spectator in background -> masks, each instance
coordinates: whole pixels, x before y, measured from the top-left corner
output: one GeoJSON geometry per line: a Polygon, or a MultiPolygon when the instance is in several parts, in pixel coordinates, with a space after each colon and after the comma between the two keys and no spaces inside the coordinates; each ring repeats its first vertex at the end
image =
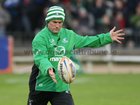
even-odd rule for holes
{"type": "Polygon", "coordinates": [[[10,22],[10,16],[8,12],[3,8],[1,4],[0,5],[0,36],[2,36],[6,35],[6,30],[7,26],[10,22]]]}
{"type": "Polygon", "coordinates": [[[93,5],[92,12],[93,16],[95,19],[95,28],[94,26],[95,30],[98,30],[100,27],[100,22],[102,18],[106,11],[105,1],[103,0],[95,0],[95,1],[93,5]]]}
{"type": "Polygon", "coordinates": [[[120,29],[124,29],[126,26],[126,21],[122,12],[119,11],[115,13],[114,18],[113,20],[115,21],[113,21],[115,26],[120,29]]]}
{"type": "Polygon", "coordinates": [[[135,10],[136,10],[134,15],[132,15],[130,22],[131,22],[132,28],[137,29],[139,30],[140,28],[140,3],[139,1],[138,5],[137,5],[135,10]]]}
{"type": "Polygon", "coordinates": [[[128,19],[129,17],[128,16],[127,9],[125,4],[127,3],[123,1],[125,0],[115,0],[114,3],[113,13],[114,19],[113,19],[115,23],[118,27],[119,28],[125,28],[127,24],[128,19]]]}
{"type": "Polygon", "coordinates": [[[44,8],[46,2],[44,1],[46,0],[22,0],[20,3],[21,7],[22,5],[21,11],[22,9],[21,14],[22,12],[21,17],[21,19],[23,27],[23,30],[25,34],[24,37],[25,41],[28,37],[28,40],[32,40],[32,39],[34,36],[34,32],[40,28],[41,28],[42,24],[41,20],[43,17],[43,12],[42,12],[44,8]]]}
{"type": "Polygon", "coordinates": [[[126,2],[126,8],[129,15],[131,15],[131,14],[135,13],[135,9],[137,4],[138,4],[140,0],[125,0],[126,2]]]}
{"type": "Polygon", "coordinates": [[[60,0],[48,0],[49,2],[48,6],[47,4],[48,7],[54,5],[61,5],[60,0]]]}
{"type": "Polygon", "coordinates": [[[99,24],[99,26],[97,32],[98,33],[102,32],[101,31],[105,33],[106,32],[108,32],[111,27],[112,23],[111,25],[111,19],[109,15],[108,14],[104,14],[101,18],[98,24],[99,24]]]}
{"type": "Polygon", "coordinates": [[[115,0],[114,3],[114,10],[113,8],[114,13],[118,12],[122,12],[124,14],[126,11],[125,4],[123,0],[115,0]]]}
{"type": "MultiPolygon", "coordinates": [[[[114,26],[115,26],[119,29],[125,29],[126,27],[126,21],[124,16],[122,12],[120,11],[119,11],[115,13],[113,19],[112,18],[113,22],[112,22],[114,26]]],[[[126,41],[125,42],[123,45],[124,46],[126,46],[126,42],[127,43],[130,43],[126,41]]],[[[118,47],[122,47],[122,45],[118,45],[117,43],[116,45],[118,47]]],[[[132,39],[131,37],[130,39],[132,39]]],[[[115,44],[113,45],[115,46],[115,44]]],[[[128,35],[128,34],[127,33],[127,35],[128,35]]],[[[131,44],[131,45],[132,45],[133,44],[131,44]]],[[[130,44],[129,44],[129,45],[130,45],[130,44]]]]}
{"type": "Polygon", "coordinates": [[[85,8],[81,7],[78,9],[78,17],[76,18],[74,18],[70,21],[75,21],[71,23],[71,26],[73,30],[77,31],[77,33],[83,35],[88,35],[86,34],[90,35],[93,35],[94,31],[92,28],[93,28],[93,25],[94,23],[91,17],[91,14],[88,13],[85,8]]]}
{"type": "Polygon", "coordinates": [[[20,0],[5,0],[3,3],[4,7],[9,13],[11,17],[11,21],[12,20],[8,26],[8,30],[11,31],[21,31],[22,30],[22,26],[21,15],[22,14],[20,4],[20,0]]]}
{"type": "Polygon", "coordinates": [[[29,4],[31,4],[31,0],[22,0],[20,3],[21,7],[22,5],[21,11],[22,15],[21,13],[21,19],[23,27],[23,31],[26,33],[30,33],[32,30],[30,18],[31,10],[33,12],[31,8],[33,7],[29,4]]]}
{"type": "Polygon", "coordinates": [[[133,17],[130,18],[130,22],[134,31],[133,30],[135,44],[137,46],[139,46],[140,44],[138,39],[140,39],[140,2],[139,2],[136,7],[135,10],[135,14],[131,16],[133,17]]]}

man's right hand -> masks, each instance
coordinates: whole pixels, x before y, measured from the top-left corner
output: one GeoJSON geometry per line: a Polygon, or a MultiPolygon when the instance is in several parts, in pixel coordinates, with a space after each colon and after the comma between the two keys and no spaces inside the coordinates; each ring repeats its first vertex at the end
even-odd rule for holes
{"type": "Polygon", "coordinates": [[[52,79],[56,84],[57,82],[57,81],[55,77],[55,72],[54,74],[53,68],[50,68],[48,71],[49,74],[52,79]]]}

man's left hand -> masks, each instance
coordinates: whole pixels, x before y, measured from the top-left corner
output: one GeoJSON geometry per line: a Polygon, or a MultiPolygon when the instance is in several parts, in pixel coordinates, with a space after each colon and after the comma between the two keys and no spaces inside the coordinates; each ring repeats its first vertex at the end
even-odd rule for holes
{"type": "Polygon", "coordinates": [[[124,34],[125,36],[124,30],[120,29],[121,30],[116,30],[115,32],[116,27],[112,27],[114,28],[110,30],[111,39],[114,41],[115,41],[121,44],[122,42],[123,39],[124,41],[124,34]]]}

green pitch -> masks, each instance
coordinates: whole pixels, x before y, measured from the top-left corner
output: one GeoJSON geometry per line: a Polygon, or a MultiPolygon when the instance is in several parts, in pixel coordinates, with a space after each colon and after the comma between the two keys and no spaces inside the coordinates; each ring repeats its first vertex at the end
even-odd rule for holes
{"type": "MultiPolygon", "coordinates": [[[[71,92],[72,92],[75,103],[75,105],[140,105],[140,74],[109,74],[99,75],[93,74],[95,75],[79,75],[76,77],[76,81],[73,81],[75,82],[71,84],[71,92]]],[[[0,75],[0,105],[26,105],[26,103],[28,92],[28,80],[29,74],[16,75],[14,74],[10,74],[6,75],[0,75]]]]}

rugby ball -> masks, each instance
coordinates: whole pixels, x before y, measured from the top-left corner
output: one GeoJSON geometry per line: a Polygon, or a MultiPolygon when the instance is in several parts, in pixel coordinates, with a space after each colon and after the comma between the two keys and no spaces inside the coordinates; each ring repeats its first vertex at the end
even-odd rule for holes
{"type": "Polygon", "coordinates": [[[65,83],[69,84],[73,82],[75,78],[76,74],[76,67],[74,63],[73,64],[72,59],[71,61],[68,57],[64,56],[65,57],[62,57],[58,63],[58,72],[60,77],[65,83]]]}

